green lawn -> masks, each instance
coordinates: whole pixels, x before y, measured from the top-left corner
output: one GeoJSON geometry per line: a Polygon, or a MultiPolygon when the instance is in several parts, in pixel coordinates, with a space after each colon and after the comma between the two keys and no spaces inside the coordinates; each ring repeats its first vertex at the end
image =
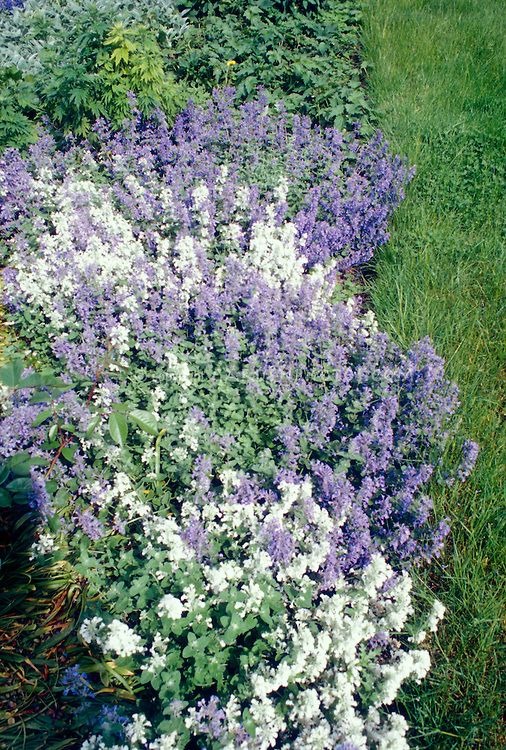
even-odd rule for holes
{"type": "Polygon", "coordinates": [[[449,375],[458,382],[461,392],[461,433],[479,441],[482,451],[474,474],[463,487],[435,498],[439,513],[450,515],[453,531],[445,556],[426,580],[448,607],[448,614],[434,647],[434,669],[425,683],[406,697],[404,706],[413,728],[414,744],[421,748],[481,748],[489,750],[506,746],[505,732],[500,729],[501,692],[500,669],[505,671],[504,648],[500,646],[505,612],[504,584],[506,507],[504,502],[506,438],[501,422],[501,365],[504,373],[505,335],[506,256],[503,229],[505,216],[506,102],[506,8],[500,0],[369,0],[365,23],[366,57],[370,63],[369,76],[370,94],[382,128],[394,148],[414,162],[418,172],[394,221],[389,245],[379,253],[370,292],[380,324],[404,345],[428,334],[446,360],[449,375]]]}

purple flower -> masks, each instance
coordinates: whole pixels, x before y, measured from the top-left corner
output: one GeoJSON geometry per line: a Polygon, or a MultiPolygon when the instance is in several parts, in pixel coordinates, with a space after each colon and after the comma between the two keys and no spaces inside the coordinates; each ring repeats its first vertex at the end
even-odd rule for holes
{"type": "Polygon", "coordinates": [[[202,524],[198,518],[194,517],[189,520],[188,525],[184,532],[181,534],[181,538],[194,550],[197,560],[201,560],[205,555],[209,545],[207,534],[202,524]]]}
{"type": "Polygon", "coordinates": [[[479,447],[477,443],[471,440],[466,440],[463,445],[462,452],[462,460],[457,472],[457,476],[460,481],[465,481],[471,473],[476,463],[479,452],[479,447]]]}
{"type": "Polygon", "coordinates": [[[54,511],[51,502],[51,500],[46,488],[46,484],[44,479],[33,466],[30,470],[30,474],[32,482],[32,491],[30,499],[30,505],[38,511],[42,518],[48,518],[54,511]]]}
{"type": "Polygon", "coordinates": [[[73,519],[74,521],[91,540],[96,541],[103,537],[106,532],[102,522],[90,510],[86,509],[84,510],[76,509],[73,519]]]}
{"type": "Polygon", "coordinates": [[[267,551],[274,562],[285,564],[289,563],[293,556],[295,549],[295,545],[291,534],[282,527],[278,521],[271,521],[264,526],[264,534],[267,544],[267,551]]]}
{"type": "Polygon", "coordinates": [[[195,714],[195,719],[196,725],[200,732],[207,734],[213,739],[218,739],[223,736],[225,731],[226,719],[225,711],[220,706],[220,699],[216,696],[212,696],[207,700],[200,700],[197,704],[197,708],[195,714]]]}
{"type": "Polygon", "coordinates": [[[60,684],[63,688],[63,695],[84,698],[90,698],[94,697],[94,693],[88,681],[88,677],[86,673],[80,671],[79,665],[75,665],[64,670],[60,680],[60,684]]]}

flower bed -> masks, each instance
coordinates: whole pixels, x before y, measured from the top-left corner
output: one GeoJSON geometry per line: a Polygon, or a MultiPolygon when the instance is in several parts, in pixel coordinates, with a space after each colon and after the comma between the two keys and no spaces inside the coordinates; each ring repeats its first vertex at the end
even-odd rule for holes
{"type": "MultiPolygon", "coordinates": [[[[93,147],[72,145],[62,153],[45,137],[25,157],[8,150],[0,163],[0,228],[6,249],[5,300],[40,374],[17,362],[1,371],[8,388],[0,428],[4,495],[38,508],[41,523],[33,554],[69,554],[97,597],[81,626],[80,635],[95,655],[102,681],[137,704],[105,715],[93,693],[99,683],[68,674],[65,690],[77,697],[93,732],[82,748],[122,747],[139,748],[381,748],[406,747],[404,718],[389,709],[403,680],[423,678],[429,666],[428,653],[415,647],[442,614],[438,603],[428,617],[411,598],[410,567],[437,555],[448,527],[433,520],[427,486],[434,472],[442,476],[444,453],[458,396],[427,340],[403,353],[347,293],[344,273],[367,259],[386,238],[386,223],[410,174],[399,160],[389,157],[380,137],[368,143],[268,109],[264,98],[237,109],[226,91],[205,108],[189,107],[170,130],[161,114],[147,122],[139,115],[115,135],[98,122],[93,147]]],[[[452,473],[464,479],[473,453],[466,445],[464,464],[452,473]]]]}

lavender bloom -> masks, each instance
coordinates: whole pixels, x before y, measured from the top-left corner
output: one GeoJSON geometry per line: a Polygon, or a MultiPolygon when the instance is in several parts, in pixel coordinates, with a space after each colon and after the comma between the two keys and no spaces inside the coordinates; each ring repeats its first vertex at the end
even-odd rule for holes
{"type": "Polygon", "coordinates": [[[68,668],[61,675],[60,683],[63,688],[63,695],[84,698],[90,698],[94,697],[94,693],[89,683],[88,684],[87,674],[80,671],[78,664],[68,668]]]}
{"type": "Polygon", "coordinates": [[[30,499],[30,503],[31,507],[37,510],[41,517],[47,519],[54,512],[49,495],[46,488],[46,484],[44,479],[33,466],[30,470],[30,474],[32,482],[32,491],[30,499]]]}
{"type": "Polygon", "coordinates": [[[127,717],[120,713],[120,709],[115,705],[103,705],[99,715],[99,719],[101,723],[102,731],[110,729],[112,725],[118,725],[123,726],[128,723],[128,717],[127,717]]]}
{"type": "Polygon", "coordinates": [[[198,518],[191,518],[186,529],[181,535],[182,539],[194,550],[197,560],[201,560],[205,556],[209,543],[206,532],[198,518]]]}
{"type": "Polygon", "coordinates": [[[224,734],[224,727],[226,720],[226,715],[224,710],[220,706],[220,699],[216,696],[212,696],[207,700],[202,700],[197,703],[197,709],[195,713],[195,719],[197,727],[201,732],[207,734],[214,739],[218,739],[224,734]]]}
{"type": "Polygon", "coordinates": [[[463,456],[462,461],[457,471],[457,476],[460,481],[465,481],[473,470],[477,460],[479,452],[479,447],[477,443],[470,440],[466,440],[463,445],[462,454],[463,456]]]}
{"type": "Polygon", "coordinates": [[[24,4],[24,0],[0,0],[0,12],[4,10],[7,11],[11,11],[17,7],[21,8],[24,4]]]}
{"type": "Polygon", "coordinates": [[[106,532],[102,523],[90,510],[84,510],[76,509],[74,516],[74,521],[91,540],[96,541],[103,537],[106,532]]]}
{"type": "Polygon", "coordinates": [[[272,521],[265,526],[264,532],[267,543],[267,552],[275,563],[289,563],[295,552],[295,546],[291,534],[283,529],[280,523],[276,521],[272,521]]]}
{"type": "Polygon", "coordinates": [[[44,440],[46,430],[42,427],[34,427],[34,423],[36,419],[44,409],[44,405],[38,404],[30,404],[28,400],[13,404],[11,411],[0,420],[0,457],[5,458],[12,456],[18,452],[30,448],[44,440]]]}

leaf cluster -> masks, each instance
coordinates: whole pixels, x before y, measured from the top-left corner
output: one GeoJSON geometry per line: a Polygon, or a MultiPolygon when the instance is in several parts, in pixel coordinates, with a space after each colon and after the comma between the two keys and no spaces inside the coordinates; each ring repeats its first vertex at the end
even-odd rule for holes
{"type": "Polygon", "coordinates": [[[56,9],[43,4],[37,9],[29,3],[24,10],[17,10],[7,28],[5,14],[0,13],[0,40],[6,43],[0,57],[0,149],[11,146],[24,147],[36,140],[36,121],[43,117],[48,118],[59,132],[86,136],[97,118],[103,116],[117,126],[132,112],[131,95],[135,95],[138,109],[145,114],[160,106],[171,120],[191,96],[198,99],[198,91],[177,82],[168,65],[175,39],[186,26],[183,15],[164,9],[162,0],[147,8],[145,3],[120,5],[113,0],[74,0],[67,2],[61,1],[56,9]]]}
{"type": "Polygon", "coordinates": [[[369,107],[362,85],[362,76],[366,65],[361,60],[360,28],[361,12],[358,2],[329,0],[290,3],[273,0],[264,0],[240,5],[230,2],[179,2],[178,7],[189,12],[194,22],[181,41],[175,61],[177,75],[189,81],[205,85],[209,90],[218,85],[234,84],[241,99],[253,98],[260,86],[266,90],[272,102],[282,100],[289,112],[309,115],[323,124],[344,127],[367,118],[369,107]]]}

